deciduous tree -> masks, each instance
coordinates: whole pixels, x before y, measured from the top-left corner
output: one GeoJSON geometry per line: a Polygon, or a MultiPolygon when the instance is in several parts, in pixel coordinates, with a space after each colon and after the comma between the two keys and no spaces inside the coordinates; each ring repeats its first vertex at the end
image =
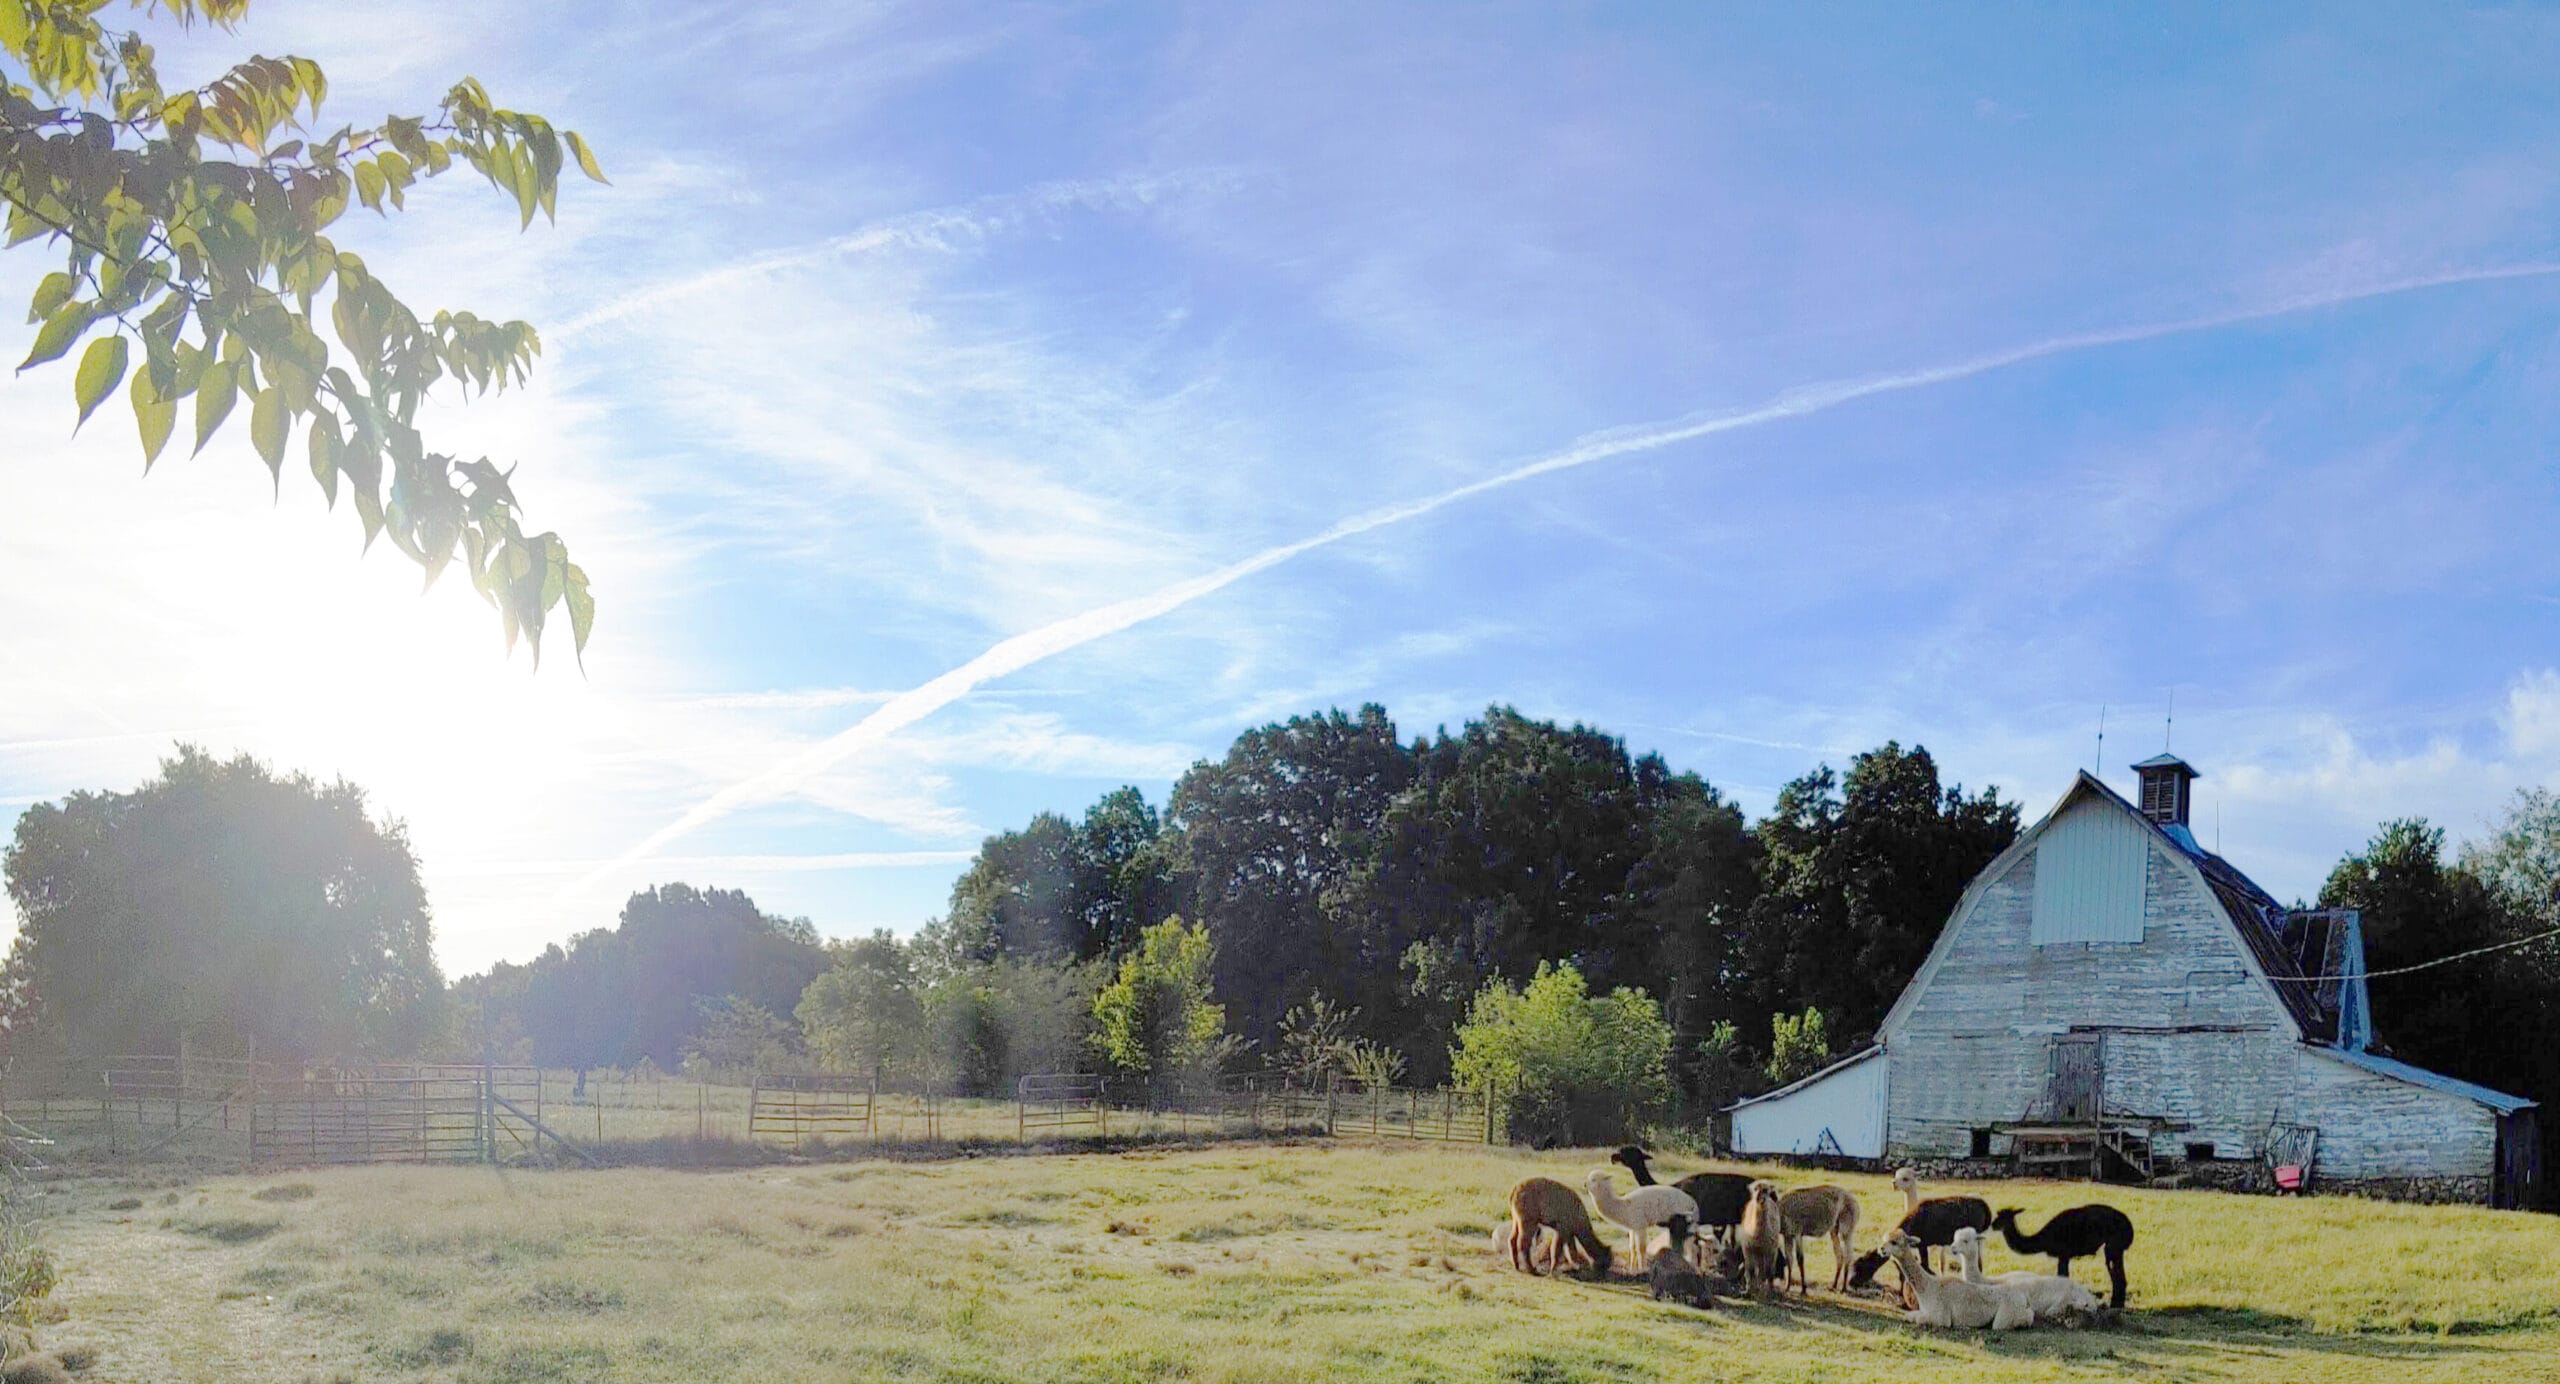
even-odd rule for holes
{"type": "MultiPolygon", "coordinates": [[[[564,606],[581,651],[593,617],[586,577],[556,533],[525,534],[507,469],[434,451],[416,426],[420,404],[440,380],[480,393],[522,382],[540,344],[532,326],[451,310],[422,317],[327,231],[354,206],[388,215],[420,180],[468,166],[514,200],[523,223],[552,214],[564,167],[604,178],[586,143],[539,116],[502,108],[469,76],[452,86],[433,112],[325,131],[326,74],[307,57],[250,57],[200,88],[167,90],[144,37],[103,24],[107,0],[0,0],[0,192],[11,246],[39,240],[60,253],[62,267],[40,281],[29,308],[38,330],[20,371],[79,353],[70,381],[83,422],[122,386],[139,429],[146,469],[163,451],[184,409],[196,451],[237,413],[278,486],[297,429],[313,477],[333,506],[343,491],[369,543],[383,535],[433,579],[458,556],[475,588],[498,610],[510,648],[520,632],[539,647],[548,613],[564,606]]],[[[133,0],[132,11],[228,27],[246,14],[248,0],[133,0]]]]}
{"type": "Polygon", "coordinates": [[[84,792],[31,807],[19,818],[5,861],[8,888],[22,924],[6,965],[12,1039],[79,1056],[180,1051],[240,1055],[253,1040],[263,1055],[329,1058],[414,1055],[436,1030],[443,988],[433,955],[427,898],[403,827],[372,815],[360,788],[278,773],[246,755],[223,761],[183,745],[153,779],[132,792],[84,792]]]}

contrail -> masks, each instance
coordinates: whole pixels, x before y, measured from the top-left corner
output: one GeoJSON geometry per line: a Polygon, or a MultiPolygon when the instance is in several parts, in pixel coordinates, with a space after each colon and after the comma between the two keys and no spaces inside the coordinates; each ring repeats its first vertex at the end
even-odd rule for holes
{"type": "Polygon", "coordinates": [[[981,684],[1174,611],[1243,579],[1308,552],[1541,476],[1696,439],[1818,413],[1866,398],[1949,383],[2049,357],[2247,323],[2327,307],[2438,287],[2560,274],[2560,263],[2533,263],[2405,279],[2352,290],[2309,295],[2216,315],[2128,326],[2057,337],[1940,366],[1797,387],[1744,411],[1686,418],[1595,434],[1557,452],[1437,494],[1361,512],[1308,537],[1261,551],[1209,573],[1012,636],[931,681],[895,696],[845,730],[763,771],[725,787],[577,882],[581,890],[649,856],[667,844],[740,807],[789,793],[803,782],[950,704],[981,684]]]}

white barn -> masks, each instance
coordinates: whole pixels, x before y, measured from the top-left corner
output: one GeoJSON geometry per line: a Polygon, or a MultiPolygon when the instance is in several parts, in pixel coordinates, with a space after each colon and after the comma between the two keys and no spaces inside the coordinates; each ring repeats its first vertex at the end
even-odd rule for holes
{"type": "Polygon", "coordinates": [[[2165,754],[2139,764],[2139,807],[2088,774],[1969,885],[1918,973],[1886,1016],[1874,1045],[1805,1080],[1731,1108],[1736,1152],[1908,1159],[2006,1158],[2025,1170],[2079,1174],[2110,1167],[2144,1173],[2182,1164],[2201,1181],[2247,1181],[2272,1164],[2306,1167],[2315,1185],[2507,1205],[2529,1202],[2539,1175],[2534,1102],[2416,1068],[2375,1051],[2359,921],[2353,911],[2288,911],[2223,859],[2199,847],[2187,825],[2194,769],[2165,754]]]}

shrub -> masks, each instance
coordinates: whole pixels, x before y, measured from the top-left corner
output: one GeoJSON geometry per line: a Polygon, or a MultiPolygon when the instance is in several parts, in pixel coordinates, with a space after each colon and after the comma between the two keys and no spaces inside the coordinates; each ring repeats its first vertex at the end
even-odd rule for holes
{"type": "Polygon", "coordinates": [[[1621,988],[1595,999],[1579,969],[1570,963],[1542,963],[1525,990],[1496,979],[1476,995],[1452,1053],[1452,1065],[1460,1084],[1518,1091],[1510,1125],[1515,1143],[1597,1143],[1619,1138],[1663,1106],[1670,1090],[1666,1065],[1673,1035],[1656,1002],[1642,990],[1621,988]]]}
{"type": "Polygon", "coordinates": [[[1831,1060],[1825,1016],[1818,1008],[1810,1007],[1799,1016],[1774,1014],[1771,1052],[1765,1071],[1773,1086],[1785,1086],[1821,1070],[1831,1060]]]}
{"type": "Polygon", "coordinates": [[[1143,931],[1137,947],[1121,962],[1116,978],[1095,995],[1093,1044],[1098,1053],[1122,1072],[1134,1076],[1180,1076],[1206,1066],[1213,1055],[1233,1048],[1223,1044],[1224,1008],[1209,1001],[1214,950],[1205,925],[1187,925],[1178,915],[1143,931]]]}

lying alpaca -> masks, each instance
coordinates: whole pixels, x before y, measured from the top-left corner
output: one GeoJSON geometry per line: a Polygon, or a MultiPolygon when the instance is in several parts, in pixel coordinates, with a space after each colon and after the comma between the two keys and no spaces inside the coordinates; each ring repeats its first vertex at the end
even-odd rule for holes
{"type": "Polygon", "coordinates": [[[1752,1196],[1737,1227],[1736,1239],[1743,1258],[1745,1284],[1749,1291],[1766,1300],[1773,1280],[1783,1289],[1785,1247],[1781,1201],[1775,1185],[1761,1180],[1751,1185],[1752,1196]]]}
{"type": "Polygon", "coordinates": [[[1852,1260],[1850,1246],[1860,1217],[1857,1202],[1848,1190],[1832,1183],[1788,1191],[1781,1199],[1781,1231],[1800,1297],[1810,1297],[1805,1269],[1803,1240],[1812,1235],[1829,1238],[1834,1263],[1829,1286],[1836,1293],[1847,1286],[1852,1260]]]}
{"type": "Polygon", "coordinates": [[[2122,1211],[2106,1204],[2089,1204],[2056,1213],[2037,1233],[2024,1235],[2017,1225],[2018,1209],[2004,1208],[1988,1224],[2000,1230],[2011,1250],[2021,1255],[2048,1255],[2058,1260],[2058,1275],[2068,1279],[2072,1259],[2103,1254],[2111,1282],[2109,1308],[2121,1311],[2126,1298],[2125,1252],[2135,1238],[2132,1222],[2122,1211]]]}
{"type": "Polygon", "coordinates": [[[1698,1210],[1689,1195],[1673,1187],[1639,1186],[1621,1198],[1608,1171],[1596,1169],[1590,1172],[1587,1185],[1602,1216],[1629,1230],[1630,1270],[1641,1275],[1648,1264],[1648,1231],[1654,1226],[1666,1224],[1675,1214],[1694,1222],[1698,1210]]]}
{"type": "MultiPolygon", "coordinates": [[[[1720,1242],[1738,1225],[1748,1201],[1752,1178],[1745,1174],[1702,1172],[1680,1178],[1671,1185],[1688,1194],[1698,1207],[1695,1229],[1713,1232],[1720,1242]]],[[[1656,1185],[1645,1149],[1629,1144],[1612,1153],[1611,1160],[1628,1168],[1640,1186],[1656,1185]]],[[[1703,1253],[1705,1246],[1702,1238],[1699,1247],[1703,1253]]]]}
{"type": "Polygon", "coordinates": [[[1558,1272],[1564,1261],[1577,1257],[1594,1268],[1594,1279],[1606,1279],[1613,1252],[1595,1233],[1581,1198],[1564,1184],[1541,1176],[1521,1180],[1509,1193],[1510,1222],[1502,1237],[1516,1269],[1536,1275],[1535,1253],[1542,1230],[1553,1232],[1549,1242],[1549,1272],[1558,1272]]]}
{"type": "Polygon", "coordinates": [[[1989,1287],[2005,1296],[2013,1295],[2026,1306],[2035,1322],[2048,1323],[2074,1318],[2085,1319],[2096,1314],[2099,1306],[2094,1295],[2068,1278],[2022,1270],[1989,1277],[1981,1267],[1986,1241],[1970,1228],[1959,1231],[1948,1249],[1956,1259],[1966,1282],[1989,1287]]]}
{"type": "Polygon", "coordinates": [[[1919,1304],[1906,1315],[1913,1324],[1946,1328],[2010,1330],[2031,1326],[2034,1316],[2021,1299],[2003,1296],[1989,1287],[1935,1274],[1922,1265],[1916,1241],[1899,1230],[1887,1235],[1881,1251],[1895,1263],[1919,1304]]]}
{"type": "Polygon", "coordinates": [[[1713,1308],[1712,1290],[1707,1278],[1688,1262],[1683,1245],[1689,1234],[1690,1222],[1686,1216],[1673,1215],[1666,1224],[1669,1240],[1668,1251],[1654,1257],[1649,1269],[1652,1298],[1657,1301],[1671,1298],[1701,1309],[1713,1308]]]}

